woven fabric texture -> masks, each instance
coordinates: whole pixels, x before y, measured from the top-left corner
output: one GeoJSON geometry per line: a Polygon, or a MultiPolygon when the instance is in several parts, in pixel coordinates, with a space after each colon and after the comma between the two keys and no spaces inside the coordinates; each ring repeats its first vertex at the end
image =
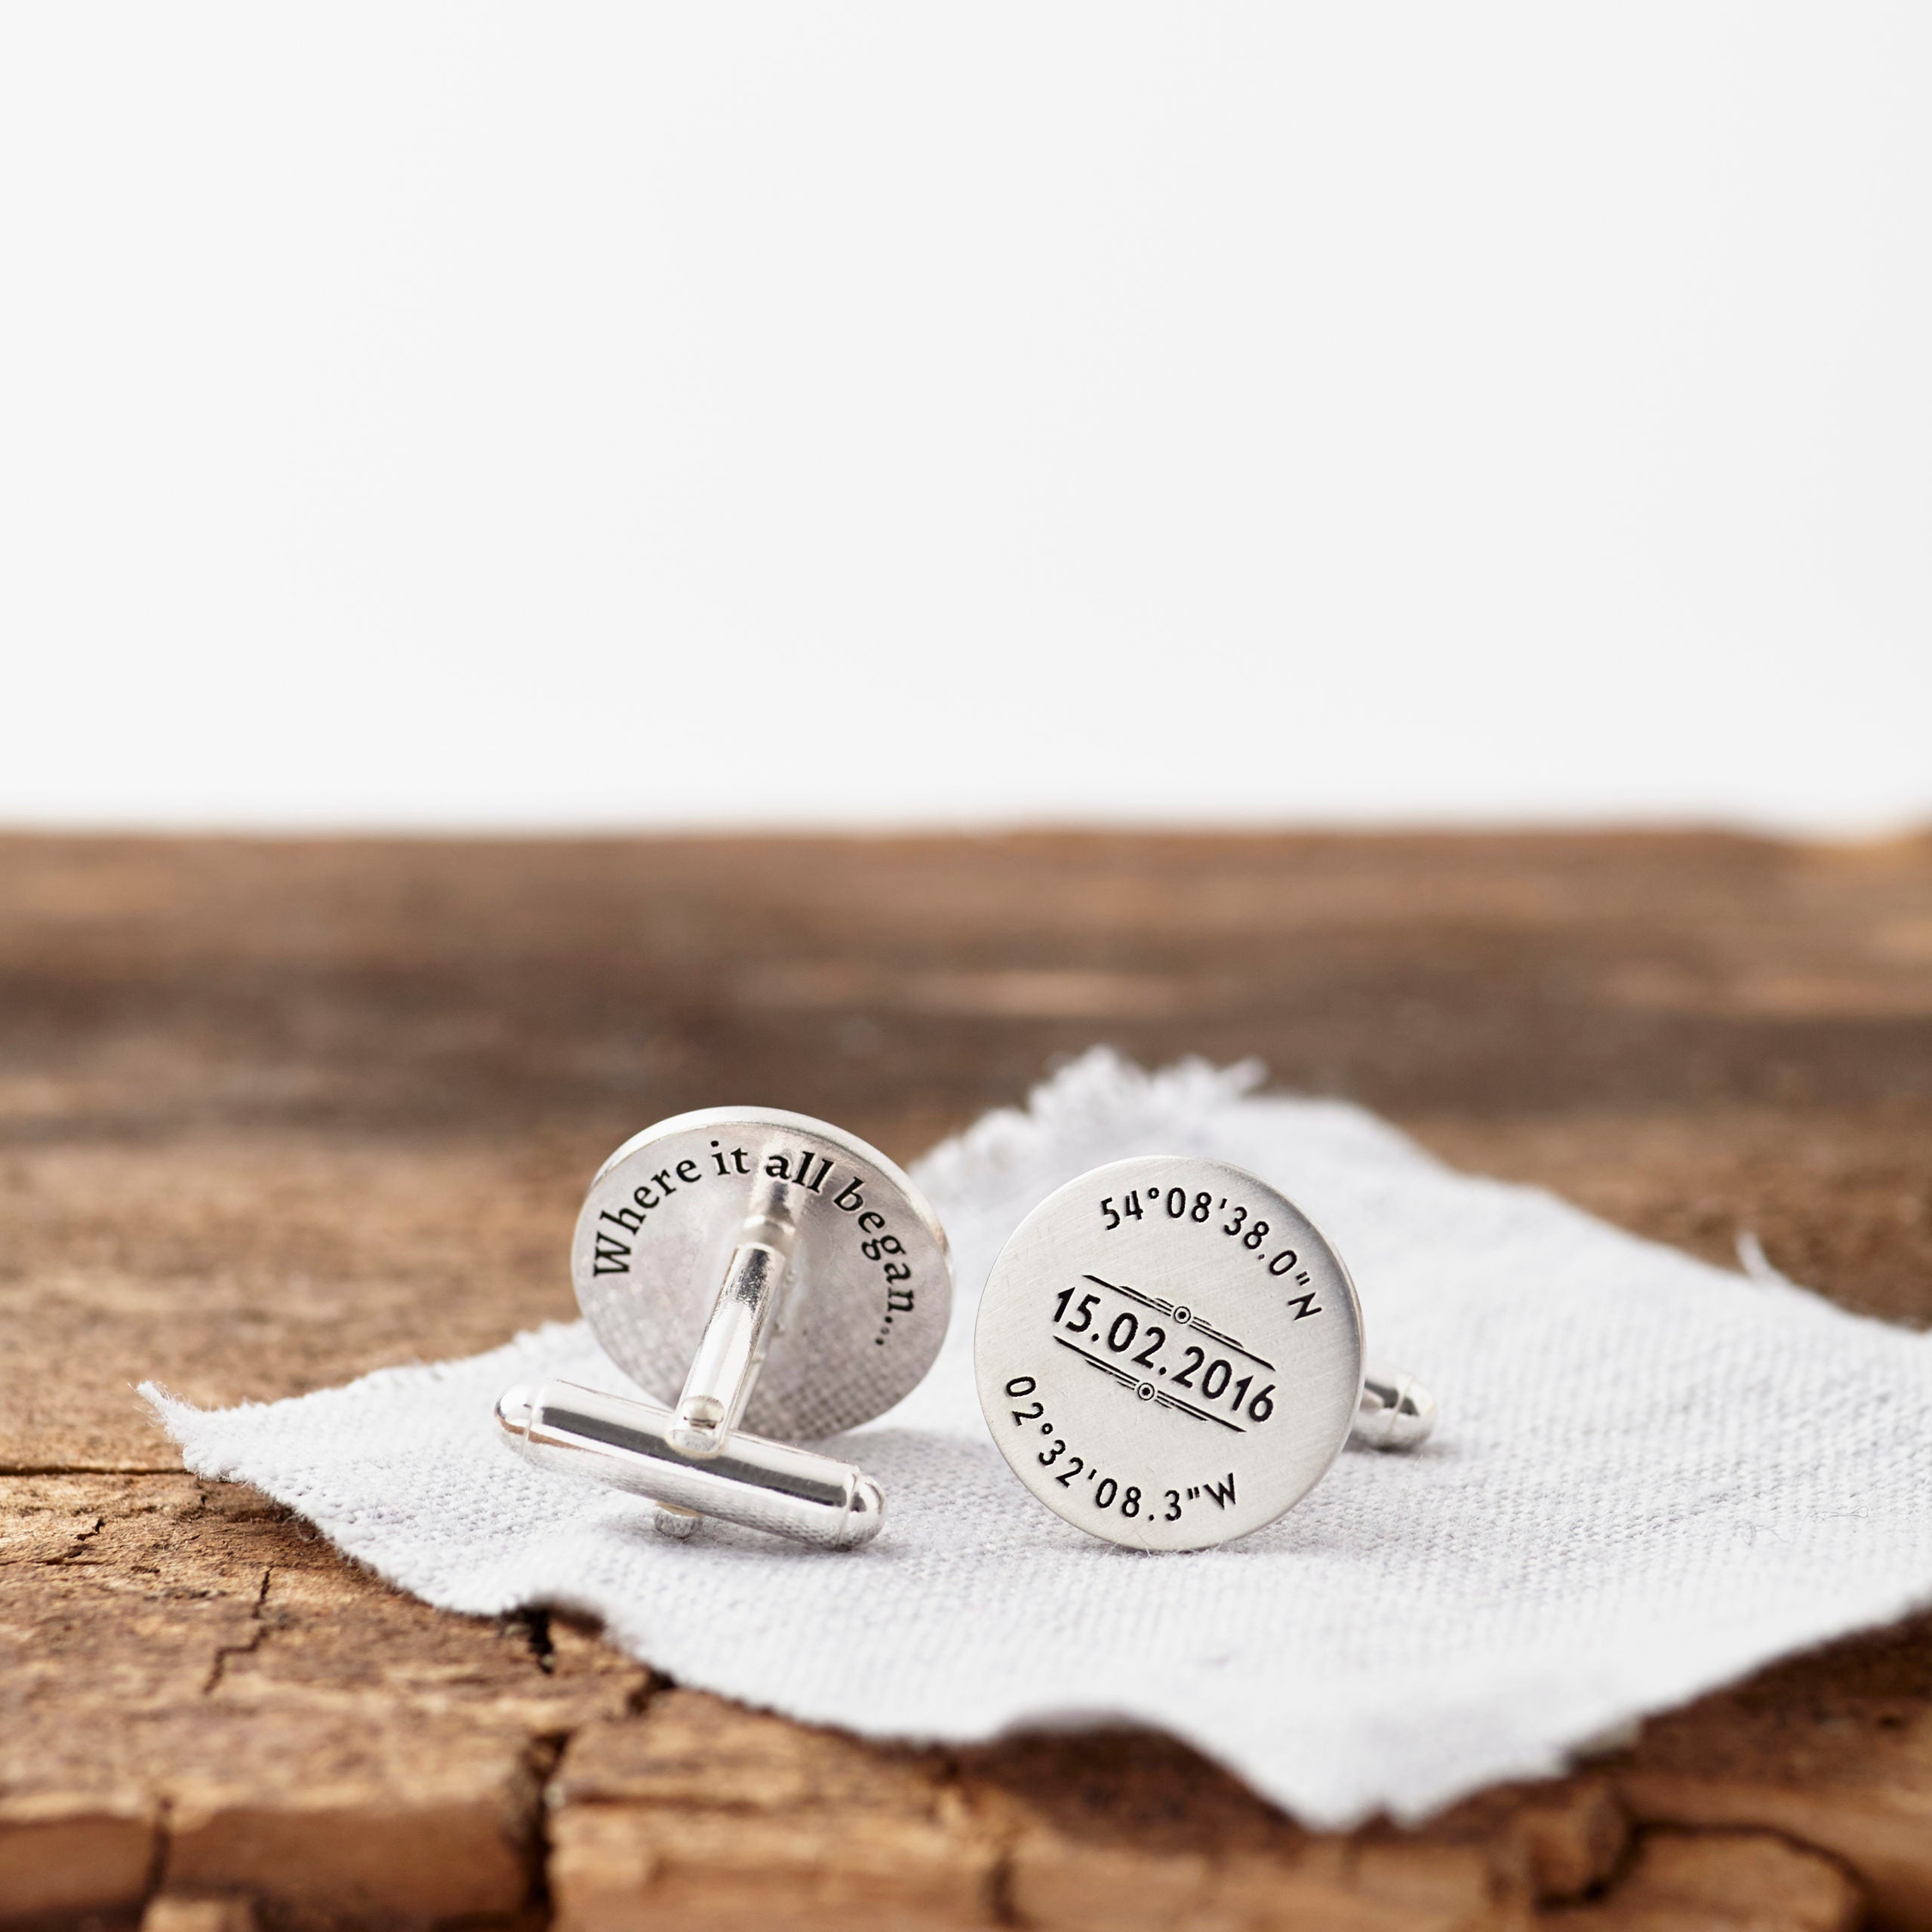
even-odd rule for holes
{"type": "Polygon", "coordinates": [[[638,1499],[528,1467],[496,1440],[493,1400],[506,1384],[556,1377],[624,1389],[582,1324],[550,1325],[470,1360],[389,1369],[300,1399],[206,1412],[146,1391],[194,1472],[250,1483],[304,1515],[346,1552],[430,1603],[472,1614],[558,1605],[601,1617],[614,1640],[686,1684],[880,1737],[971,1741],[1025,1726],[1128,1721],[1185,1737],[1310,1825],[1345,1827],[1380,1810],[1410,1820],[1497,1779],[1554,1773],[1594,1740],[1801,1647],[1893,1619],[1932,1600],[1932,1340],[1849,1315],[1789,1283],[1734,1274],[1611,1228],[1543,1192],[1454,1173],[1367,1112],[1341,1103],[1258,1096],[1259,1069],[1186,1063],[1152,1076],[1100,1050],[928,1156],[915,1171],[953,1238],[961,1287],[949,1340],[928,1380],[890,1416],[829,1446],[875,1476],[888,1499],[885,1530],[862,1551],[823,1553],[713,1523],[685,1543],[659,1537],[638,1499]],[[1097,1543],[1037,1506],[992,1447],[973,1392],[970,1336],[978,1291],[1005,1235],[1048,1191],[1102,1161],[1165,1151],[1215,1155],[1258,1172],[1303,1206],[1347,1259],[1361,1292],[1373,1361],[1414,1371],[1438,1397],[1438,1435],[1412,1457],[1349,1451],[1298,1509],[1244,1541],[1189,1555],[1145,1555],[1097,1543]]]}

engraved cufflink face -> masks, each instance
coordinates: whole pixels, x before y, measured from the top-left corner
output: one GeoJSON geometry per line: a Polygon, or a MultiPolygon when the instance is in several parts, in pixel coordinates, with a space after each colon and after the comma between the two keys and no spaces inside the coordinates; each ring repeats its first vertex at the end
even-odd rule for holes
{"type": "Polygon", "coordinates": [[[598,1170],[580,1215],[571,1252],[579,1303],[605,1351],[654,1398],[644,1401],[558,1383],[505,1392],[497,1414],[509,1446],[540,1466],[587,1475],[654,1500],[660,1530],[683,1536],[707,1515],[832,1548],[868,1542],[881,1526],[883,1503],[877,1486],[851,1466],[795,1446],[869,1421],[910,1391],[930,1367],[945,1334],[951,1302],[951,1263],[943,1229],[909,1178],[876,1149],[829,1124],[780,1110],[716,1109],[675,1116],[627,1141],[598,1170]]]}
{"type": "Polygon", "coordinates": [[[881,1153],[832,1124],[784,1111],[716,1108],[673,1117],[632,1137],[605,1161],[591,1183],[572,1241],[572,1274],[578,1301],[606,1353],[649,1394],[675,1404],[697,1360],[734,1254],[749,1242],[783,1257],[782,1278],[768,1299],[760,1362],[743,1402],[743,1426],[754,1432],[787,1441],[820,1439],[872,1420],[911,1391],[929,1369],[946,1333],[951,1302],[951,1265],[943,1229],[908,1177],[881,1153]]]}
{"type": "MultiPolygon", "coordinates": [[[[1342,1260],[1309,1220],[1276,1189],[1237,1167],[1204,1157],[1163,1156],[1128,1160],[1097,1169],[1058,1190],[1029,1215],[1001,1251],[985,1289],[974,1338],[980,1402],[996,1443],[1020,1481],[1058,1515],[1098,1537],[1145,1550],[1184,1550],[1217,1544],[1261,1527],[1292,1506],[1324,1475],[1349,1435],[1364,1392],[1363,1329],[1358,1297],[1342,1260]]],[[[1408,1444],[1427,1433],[1426,1396],[1405,1382],[1389,1407],[1409,1405],[1386,1438],[1408,1444]]]]}

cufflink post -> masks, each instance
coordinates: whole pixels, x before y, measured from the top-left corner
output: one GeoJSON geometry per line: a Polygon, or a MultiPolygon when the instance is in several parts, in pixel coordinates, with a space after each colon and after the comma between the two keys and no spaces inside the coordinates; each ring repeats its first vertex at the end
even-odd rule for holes
{"type": "Polygon", "coordinates": [[[798,1230],[787,1183],[763,1180],[755,1185],[753,1207],[743,1223],[677,1402],[671,1440],[687,1456],[707,1457],[718,1454],[739,1423],[762,1366],[784,1300],[798,1230]]]}

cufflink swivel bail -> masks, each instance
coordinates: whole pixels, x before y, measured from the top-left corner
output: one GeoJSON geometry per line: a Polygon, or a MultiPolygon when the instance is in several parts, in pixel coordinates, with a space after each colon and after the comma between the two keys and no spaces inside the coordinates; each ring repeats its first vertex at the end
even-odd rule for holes
{"type": "Polygon", "coordinates": [[[1251,1533],[1288,1510],[1321,1478],[1349,1438],[1379,1449],[1418,1447],[1434,1427],[1434,1399],[1411,1377],[1364,1371],[1361,1305],[1342,1260],[1301,1211],[1265,1181],[1227,1163],[1195,1156],[1131,1159],[1098,1168],[1063,1187],[1028,1215],[996,1260],[980,1307],[974,1343],[980,1405],[998,1448],[1025,1487],[1065,1520],[1103,1539],[1145,1550],[1202,1549],[1251,1533]]]}
{"type": "Polygon", "coordinates": [[[1432,1394],[1411,1376],[1388,1376],[1371,1369],[1366,1372],[1350,1432],[1351,1440],[1370,1447],[1399,1451],[1419,1447],[1429,1438],[1435,1426],[1435,1404],[1432,1394]]]}
{"type": "Polygon", "coordinates": [[[572,1275],[580,1306],[606,1354],[654,1399],[643,1401],[559,1382],[506,1391],[496,1413],[508,1445],[540,1466],[589,1475],[652,1499],[663,1533],[688,1535],[706,1515],[832,1548],[866,1543],[879,1529],[884,1503],[876,1484],[853,1466],[795,1446],[869,1421],[909,1392],[930,1367],[946,1331],[951,1297],[951,1262],[943,1229],[909,1179],[881,1152],[829,1124],[780,1110],[722,1108],[675,1115],[626,1142],[598,1170],[580,1212],[572,1245],[572,1275]]]}

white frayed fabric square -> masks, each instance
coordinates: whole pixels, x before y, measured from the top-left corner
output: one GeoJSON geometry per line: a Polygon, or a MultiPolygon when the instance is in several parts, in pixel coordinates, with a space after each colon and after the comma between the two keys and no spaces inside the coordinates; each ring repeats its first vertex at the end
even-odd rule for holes
{"type": "Polygon", "coordinates": [[[477,1615],[549,1604],[596,1616],[618,1644],[689,1685],[875,1737],[966,1742],[1032,1725],[1129,1721],[1183,1737],[1309,1825],[1343,1828],[1380,1810],[1410,1820],[1495,1780],[1557,1772],[1588,1742],[1792,1651],[1932,1603],[1932,1340],[1850,1315],[1789,1284],[1740,1276],[1612,1228],[1542,1191],[1454,1173],[1358,1107],[1258,1094],[1259,1069],[1186,1063],[1152,1075],[1099,1050],[919,1162],[915,1171],[953,1238],[960,1289],[949,1335],[931,1374],[896,1411],[835,1445],[879,1481],[888,1500],[884,1532],[863,1550],[822,1553],[716,1524],[686,1543],[654,1534],[647,1503],[523,1465],[499,1442],[492,1404],[506,1384],[558,1377],[626,1390],[583,1324],[550,1325],[469,1360],[391,1369],[302,1398],[206,1412],[146,1390],[192,1471],[250,1484],[302,1513],[346,1553],[431,1604],[477,1615]],[[989,1441],[974,1392],[971,1333],[980,1289],[1005,1236],[1048,1192],[1101,1161],[1158,1152],[1217,1156],[1261,1174],[1298,1201],[1346,1256],[1361,1291],[1373,1358],[1412,1369],[1441,1404],[1435,1438],[1411,1457],[1349,1452],[1300,1506],[1244,1540],[1193,1554],[1149,1555],[1099,1543],[1045,1512],[1018,1485],[989,1441]]]}

